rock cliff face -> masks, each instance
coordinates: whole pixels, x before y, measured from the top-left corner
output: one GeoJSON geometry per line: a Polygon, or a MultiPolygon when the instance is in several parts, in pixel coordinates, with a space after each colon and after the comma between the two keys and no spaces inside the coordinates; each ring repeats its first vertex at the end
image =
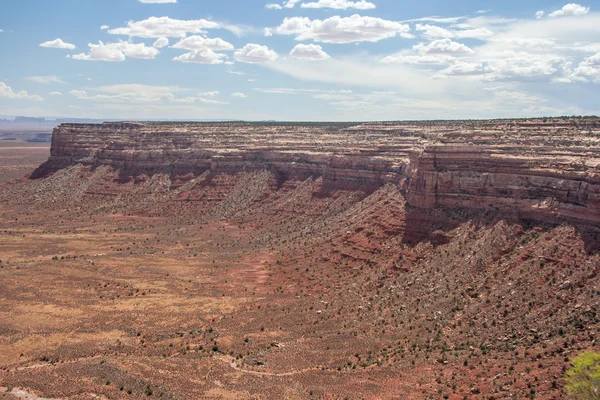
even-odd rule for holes
{"type": "Polygon", "coordinates": [[[563,217],[600,224],[600,124],[597,119],[569,120],[503,121],[341,124],[177,123],[144,123],[64,124],[54,129],[50,159],[31,176],[36,180],[65,167],[78,164],[91,167],[107,166],[117,170],[121,182],[135,181],[141,175],[167,173],[175,180],[187,180],[207,172],[236,174],[242,172],[268,170],[275,172],[280,182],[320,177],[331,187],[359,188],[368,192],[390,183],[401,185],[409,205],[418,208],[450,207],[509,210],[524,218],[548,220],[563,217]]]}

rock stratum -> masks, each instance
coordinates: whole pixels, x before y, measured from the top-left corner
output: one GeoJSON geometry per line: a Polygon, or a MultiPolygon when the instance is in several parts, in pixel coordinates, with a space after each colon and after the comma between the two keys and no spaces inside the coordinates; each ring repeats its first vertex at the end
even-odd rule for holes
{"type": "Polygon", "coordinates": [[[281,186],[284,181],[323,178],[324,187],[360,189],[371,192],[389,183],[400,186],[410,206],[420,208],[453,207],[510,211],[525,219],[550,220],[570,219],[595,224],[600,222],[600,123],[596,118],[572,119],[442,122],[335,124],[188,123],[142,123],[126,122],[95,124],[62,124],[53,131],[51,158],[33,173],[33,179],[47,176],[61,169],[78,164],[94,168],[105,166],[118,171],[119,181],[123,183],[160,173],[170,175],[171,181],[181,183],[205,174],[234,174],[253,171],[271,171],[281,186]]]}

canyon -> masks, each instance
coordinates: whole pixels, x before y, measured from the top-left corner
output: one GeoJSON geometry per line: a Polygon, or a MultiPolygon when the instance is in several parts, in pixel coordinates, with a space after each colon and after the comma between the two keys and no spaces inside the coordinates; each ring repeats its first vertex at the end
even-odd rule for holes
{"type": "Polygon", "coordinates": [[[102,124],[62,124],[53,130],[49,159],[32,169],[33,156],[17,168],[14,159],[0,157],[0,167],[28,174],[0,182],[0,398],[13,399],[20,393],[46,398],[291,399],[467,399],[566,398],[563,377],[571,358],[584,350],[598,350],[597,336],[600,319],[600,119],[591,116],[547,119],[344,123],[282,123],[106,122],[102,124]]]}

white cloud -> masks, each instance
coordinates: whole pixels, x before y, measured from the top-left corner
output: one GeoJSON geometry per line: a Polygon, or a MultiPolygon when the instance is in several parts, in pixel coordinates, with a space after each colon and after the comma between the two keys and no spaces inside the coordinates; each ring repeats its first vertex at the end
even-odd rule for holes
{"type": "Polygon", "coordinates": [[[523,49],[525,48],[535,50],[551,50],[557,46],[557,43],[552,39],[530,37],[532,38],[515,38],[511,37],[509,38],[490,39],[490,42],[495,42],[505,48],[523,49]]]}
{"type": "Polygon", "coordinates": [[[575,50],[584,52],[593,53],[600,52],[600,43],[579,43],[579,42],[569,47],[575,50]]]}
{"type": "Polygon", "coordinates": [[[559,65],[564,64],[564,58],[556,55],[548,54],[534,54],[523,51],[515,51],[507,50],[496,54],[490,53],[484,61],[477,62],[473,61],[457,62],[439,73],[435,78],[445,77],[455,75],[482,75],[478,78],[482,81],[518,81],[522,80],[529,81],[548,79],[558,72],[559,65]]]}
{"type": "Polygon", "coordinates": [[[230,43],[220,38],[206,38],[198,35],[194,35],[182,39],[171,47],[176,48],[190,50],[211,50],[215,51],[232,50],[234,49],[234,46],[230,43]]]}
{"type": "Polygon", "coordinates": [[[302,0],[287,0],[284,4],[283,8],[294,8],[295,4],[301,1],[302,0]]]}
{"type": "Polygon", "coordinates": [[[217,53],[209,49],[203,50],[194,50],[176,57],[172,60],[188,63],[211,64],[221,64],[224,62],[222,59],[227,57],[227,55],[221,53],[217,53]]]}
{"type": "Polygon", "coordinates": [[[581,16],[589,13],[590,9],[589,7],[585,7],[575,3],[569,3],[561,8],[560,10],[557,10],[549,14],[550,17],[567,16],[581,16]]]}
{"type": "Polygon", "coordinates": [[[193,103],[198,102],[206,104],[229,104],[229,102],[211,99],[200,97],[192,98],[194,97],[190,97],[186,99],[186,102],[190,102],[193,103]]]}
{"type": "Polygon", "coordinates": [[[576,82],[574,81],[584,82],[588,81],[588,79],[595,83],[600,83],[600,52],[592,56],[586,58],[565,78],[570,82],[576,82]]]}
{"type": "Polygon", "coordinates": [[[240,71],[235,71],[230,69],[226,71],[227,73],[236,75],[241,76],[246,75],[245,73],[240,71]]]}
{"type": "Polygon", "coordinates": [[[449,39],[439,39],[441,40],[436,40],[426,45],[422,43],[412,47],[417,51],[422,54],[449,55],[464,55],[473,54],[474,52],[471,48],[461,43],[455,42],[449,39]]]}
{"type": "Polygon", "coordinates": [[[234,54],[234,57],[237,61],[249,63],[262,63],[276,60],[278,58],[278,54],[273,50],[271,50],[266,46],[251,43],[245,45],[242,49],[237,50],[234,54]]]}
{"type": "Polygon", "coordinates": [[[303,44],[298,44],[293,48],[289,54],[293,57],[300,59],[307,60],[314,60],[314,61],[327,59],[331,57],[324,51],[320,45],[311,44],[307,45],[303,44]]]}
{"type": "Polygon", "coordinates": [[[544,11],[537,11],[535,15],[537,19],[540,19],[544,17],[545,13],[544,11]]]}
{"type": "Polygon", "coordinates": [[[153,43],[153,47],[158,48],[162,48],[169,45],[169,39],[164,37],[163,37],[158,39],[153,43]]]}
{"type": "Polygon", "coordinates": [[[219,95],[221,93],[218,91],[211,91],[209,92],[204,92],[198,93],[198,96],[205,97],[215,97],[219,95]]]}
{"type": "Polygon", "coordinates": [[[48,84],[55,83],[62,84],[66,83],[56,76],[28,76],[27,79],[34,82],[44,84],[48,84]]]}
{"type": "Polygon", "coordinates": [[[275,32],[282,35],[295,35],[297,41],[312,40],[317,42],[336,43],[348,43],[368,41],[369,42],[376,42],[381,40],[399,35],[406,38],[412,38],[413,36],[409,34],[410,28],[407,24],[373,17],[366,17],[356,14],[349,17],[344,17],[336,16],[323,20],[311,20],[305,17],[299,17],[285,18],[281,25],[275,28],[275,32]]]}
{"type": "Polygon", "coordinates": [[[479,62],[473,62],[459,61],[454,63],[436,75],[434,75],[434,78],[445,78],[449,76],[456,76],[479,75],[485,72],[484,64],[479,62]]]}
{"type": "Polygon", "coordinates": [[[302,3],[301,6],[303,8],[324,8],[341,9],[345,10],[350,8],[364,10],[372,9],[376,8],[375,4],[365,0],[354,1],[346,0],[318,0],[318,1],[307,3],[302,3]]]}
{"type": "Polygon", "coordinates": [[[62,94],[61,92],[53,91],[55,92],[50,92],[49,95],[52,96],[61,96],[62,94]]]}
{"type": "Polygon", "coordinates": [[[177,3],[177,0],[139,0],[140,3],[151,4],[158,4],[173,3],[177,3]]]}
{"type": "Polygon", "coordinates": [[[265,8],[270,9],[282,10],[282,6],[278,4],[267,4],[266,3],[265,8]]]}
{"type": "Polygon", "coordinates": [[[42,47],[51,48],[64,49],[68,49],[72,50],[76,48],[76,46],[72,44],[64,42],[62,39],[58,38],[57,39],[50,41],[45,42],[40,44],[39,46],[42,47]]]}
{"type": "Polygon", "coordinates": [[[428,24],[416,24],[416,30],[422,32],[424,36],[432,39],[439,38],[463,38],[484,39],[493,36],[493,32],[484,27],[472,27],[464,29],[456,29],[452,30],[437,26],[428,24]]]}
{"type": "Polygon", "coordinates": [[[100,30],[108,30],[109,28],[109,26],[104,24],[100,26],[100,30]]]}
{"type": "Polygon", "coordinates": [[[246,98],[249,97],[245,94],[240,92],[237,92],[232,94],[232,97],[241,98],[246,98]]]}
{"type": "Polygon", "coordinates": [[[17,99],[22,99],[38,101],[45,101],[42,97],[38,95],[30,95],[25,91],[14,92],[11,87],[7,85],[3,82],[0,82],[0,98],[17,99]]]}
{"type": "Polygon", "coordinates": [[[117,43],[111,43],[105,44],[101,41],[97,44],[89,43],[90,50],[89,53],[82,53],[71,56],[74,60],[97,61],[122,62],[128,57],[143,59],[154,59],[160,52],[156,48],[147,46],[143,43],[134,43],[122,41],[117,43]]]}
{"type": "Polygon", "coordinates": [[[446,24],[456,24],[463,20],[464,20],[468,17],[463,16],[455,17],[446,17],[430,16],[426,16],[428,17],[424,17],[412,19],[401,21],[402,22],[432,22],[446,24]]]}
{"type": "Polygon", "coordinates": [[[388,63],[426,64],[435,65],[446,65],[454,62],[456,56],[460,56],[471,55],[475,53],[471,48],[461,43],[455,42],[450,39],[439,39],[426,44],[420,43],[412,48],[420,54],[414,55],[405,51],[397,54],[385,57],[381,62],[388,63]]]}
{"type": "Polygon", "coordinates": [[[127,27],[123,27],[109,30],[110,34],[124,35],[145,38],[176,37],[184,37],[189,33],[206,33],[204,29],[215,29],[221,27],[218,23],[204,19],[196,20],[179,20],[166,17],[151,17],[141,21],[128,21],[127,27]]]}

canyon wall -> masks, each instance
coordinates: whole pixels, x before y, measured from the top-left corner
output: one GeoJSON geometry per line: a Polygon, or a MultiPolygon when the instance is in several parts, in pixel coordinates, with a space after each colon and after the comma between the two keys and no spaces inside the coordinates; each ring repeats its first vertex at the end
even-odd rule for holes
{"type": "Polygon", "coordinates": [[[63,124],[54,130],[50,159],[32,175],[33,179],[41,178],[69,165],[82,164],[92,167],[109,166],[119,171],[119,179],[125,182],[156,173],[169,173],[174,181],[182,181],[209,171],[215,174],[262,170],[275,171],[281,181],[321,176],[332,188],[356,188],[372,191],[388,183],[400,184],[409,204],[417,208],[434,208],[440,206],[480,209],[509,210],[524,218],[548,220],[564,217],[590,223],[600,223],[600,125],[596,118],[581,119],[500,121],[426,122],[347,124],[206,123],[143,123],[125,122],[96,124],[63,124]]]}

